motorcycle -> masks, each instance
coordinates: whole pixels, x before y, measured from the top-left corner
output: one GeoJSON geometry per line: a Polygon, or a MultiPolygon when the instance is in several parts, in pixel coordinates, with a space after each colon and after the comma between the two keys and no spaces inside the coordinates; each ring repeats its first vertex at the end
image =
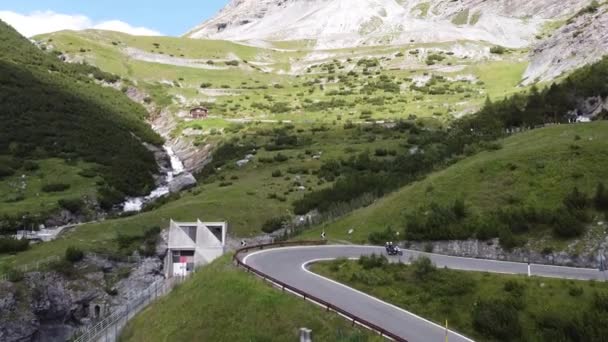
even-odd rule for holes
{"type": "Polygon", "coordinates": [[[390,245],[386,246],[386,251],[389,256],[402,256],[403,254],[403,253],[398,246],[397,246],[390,245]]]}

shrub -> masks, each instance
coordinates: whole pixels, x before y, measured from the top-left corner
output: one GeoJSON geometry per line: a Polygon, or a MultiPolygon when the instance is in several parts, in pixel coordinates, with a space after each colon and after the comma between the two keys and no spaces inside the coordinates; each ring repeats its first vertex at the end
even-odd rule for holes
{"type": "Polygon", "coordinates": [[[273,157],[274,161],[281,162],[287,161],[288,159],[288,157],[287,156],[280,153],[278,153],[273,157]]]}
{"type": "Polygon", "coordinates": [[[513,295],[518,296],[522,296],[525,289],[525,285],[515,280],[508,280],[504,285],[503,287],[504,291],[511,293],[513,295]]]}
{"type": "Polygon", "coordinates": [[[580,297],[584,292],[583,288],[581,287],[574,287],[574,286],[569,288],[569,295],[573,297],[580,297]]]}
{"type": "Polygon", "coordinates": [[[457,218],[461,219],[465,217],[466,215],[466,207],[465,203],[463,199],[456,199],[454,203],[452,208],[457,218]]]}
{"type": "Polygon", "coordinates": [[[558,237],[565,238],[571,238],[576,237],[582,235],[585,229],[584,224],[579,221],[576,216],[573,215],[572,211],[565,209],[561,210],[558,210],[555,215],[553,227],[553,231],[558,237]]]}
{"type": "Polygon", "coordinates": [[[411,262],[411,266],[413,269],[414,274],[417,279],[422,280],[426,279],[430,275],[435,272],[436,268],[431,259],[425,256],[421,256],[411,262]]]}
{"type": "Polygon", "coordinates": [[[388,259],[383,255],[382,254],[378,255],[374,253],[368,256],[366,255],[360,257],[358,261],[358,262],[363,268],[367,270],[375,268],[382,268],[389,264],[388,259]]]}
{"type": "Polygon", "coordinates": [[[494,46],[490,48],[490,52],[493,54],[499,54],[501,55],[507,52],[507,49],[501,46],[494,46]]]}
{"type": "Polygon", "coordinates": [[[398,241],[398,237],[397,232],[392,229],[391,227],[387,227],[384,231],[380,232],[373,232],[369,234],[368,239],[372,244],[379,245],[383,245],[387,242],[392,241],[398,241]]]}
{"type": "Polygon", "coordinates": [[[0,165],[0,179],[13,175],[15,172],[15,170],[8,166],[4,165],[0,165]]]}
{"type": "Polygon", "coordinates": [[[382,157],[389,155],[387,149],[381,148],[377,148],[375,151],[375,156],[382,157]]]}
{"type": "Polygon", "coordinates": [[[500,244],[505,250],[509,251],[516,247],[523,245],[523,241],[522,240],[517,238],[510,229],[506,228],[500,231],[499,236],[499,240],[500,244]]]}
{"type": "Polygon", "coordinates": [[[65,254],[65,260],[71,263],[75,263],[82,260],[84,257],[84,252],[78,248],[76,247],[71,246],[66,249],[65,254]]]}
{"type": "Polygon", "coordinates": [[[9,253],[15,253],[27,250],[29,247],[29,241],[25,239],[19,240],[9,237],[4,238],[0,237],[0,254],[9,253]]]}
{"type": "Polygon", "coordinates": [[[282,228],[284,223],[289,221],[290,217],[286,216],[280,216],[278,217],[274,217],[266,221],[262,226],[262,231],[266,233],[271,233],[276,231],[282,228]]]}
{"type": "Polygon", "coordinates": [[[73,198],[75,199],[62,199],[58,200],[58,202],[59,206],[71,212],[77,214],[82,212],[85,207],[85,204],[83,200],[78,198],[73,198]]]}
{"type": "Polygon", "coordinates": [[[208,88],[212,87],[212,83],[206,82],[205,82],[201,84],[200,87],[201,88],[208,88]]]}
{"type": "Polygon", "coordinates": [[[481,300],[474,306],[472,314],[474,328],[483,335],[503,341],[507,341],[515,339],[521,335],[521,326],[519,320],[517,309],[504,300],[494,299],[488,300],[481,300]]]}
{"type": "Polygon", "coordinates": [[[59,183],[51,183],[43,186],[42,189],[43,192],[62,192],[70,188],[70,186],[69,184],[59,183]]]}
{"type": "Polygon", "coordinates": [[[281,170],[274,170],[272,173],[272,177],[277,178],[282,176],[282,174],[281,170]]]}
{"type": "Polygon", "coordinates": [[[240,63],[236,60],[233,60],[225,62],[226,65],[231,66],[238,66],[239,64],[240,63]]]}
{"type": "Polygon", "coordinates": [[[603,183],[599,183],[597,186],[596,191],[594,198],[594,204],[597,210],[601,210],[604,211],[608,210],[608,190],[607,192],[603,183]]]}
{"type": "Polygon", "coordinates": [[[582,192],[576,187],[564,198],[563,202],[567,209],[572,209],[579,210],[586,209],[589,203],[589,199],[588,199],[587,195],[582,192]]]}
{"type": "Polygon", "coordinates": [[[39,169],[41,167],[35,162],[30,160],[23,162],[23,169],[27,171],[34,171],[39,169]]]}
{"type": "Polygon", "coordinates": [[[602,312],[608,312],[608,292],[597,292],[599,293],[595,293],[593,302],[594,306],[595,309],[602,312]]]}

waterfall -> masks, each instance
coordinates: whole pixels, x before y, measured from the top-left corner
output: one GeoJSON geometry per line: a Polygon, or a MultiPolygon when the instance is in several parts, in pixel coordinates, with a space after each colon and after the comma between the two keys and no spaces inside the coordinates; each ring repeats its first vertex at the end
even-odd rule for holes
{"type": "Polygon", "coordinates": [[[164,175],[164,181],[147,196],[129,198],[122,204],[123,212],[137,212],[141,210],[145,204],[163,196],[169,194],[169,184],[174,178],[176,176],[184,172],[184,165],[174,152],[168,145],[164,145],[163,148],[168,156],[169,156],[171,168],[164,175]]]}

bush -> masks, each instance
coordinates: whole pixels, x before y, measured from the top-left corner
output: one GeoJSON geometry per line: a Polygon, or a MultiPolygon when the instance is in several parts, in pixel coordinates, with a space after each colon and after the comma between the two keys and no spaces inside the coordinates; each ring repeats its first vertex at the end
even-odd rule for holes
{"type": "Polygon", "coordinates": [[[281,170],[274,170],[272,173],[272,177],[277,178],[282,176],[282,174],[281,170]]]}
{"type": "Polygon", "coordinates": [[[501,46],[494,46],[490,48],[490,52],[493,54],[499,54],[501,55],[507,52],[507,49],[501,46]]]}
{"type": "Polygon", "coordinates": [[[573,214],[571,210],[563,209],[557,211],[555,215],[553,227],[553,231],[558,237],[565,238],[570,238],[577,237],[583,234],[585,230],[585,225],[579,221],[579,219],[573,214]]]}
{"type": "Polygon", "coordinates": [[[42,189],[43,192],[62,192],[70,188],[70,186],[69,184],[59,183],[51,183],[43,186],[42,189]]]}
{"type": "Polygon", "coordinates": [[[525,284],[519,282],[515,280],[508,280],[504,285],[503,287],[504,291],[508,292],[513,295],[518,297],[522,296],[525,290],[525,284]]]}
{"type": "Polygon", "coordinates": [[[15,173],[15,170],[12,168],[8,166],[4,165],[0,165],[0,179],[11,176],[12,175],[15,173]]]}
{"type": "Polygon", "coordinates": [[[607,192],[603,183],[599,183],[597,186],[596,191],[594,198],[594,204],[596,209],[602,211],[607,211],[608,209],[608,190],[607,192]]]}
{"type": "Polygon", "coordinates": [[[75,199],[62,199],[58,200],[58,202],[59,206],[75,214],[81,213],[85,207],[85,204],[83,200],[78,198],[73,198],[75,199]]]}
{"type": "Polygon", "coordinates": [[[369,240],[371,244],[378,245],[383,245],[387,242],[391,241],[398,241],[398,237],[397,232],[392,229],[391,227],[387,227],[384,231],[380,232],[373,232],[369,234],[368,239],[369,240]]]}
{"type": "Polygon", "coordinates": [[[284,223],[289,222],[290,218],[291,217],[285,216],[281,216],[279,217],[275,217],[268,220],[262,225],[262,231],[266,233],[271,233],[276,231],[282,228],[284,223]]]}
{"type": "Polygon", "coordinates": [[[388,153],[387,149],[381,148],[377,148],[375,151],[375,156],[382,157],[384,157],[388,155],[388,153]]]}
{"type": "Polygon", "coordinates": [[[225,62],[226,65],[229,66],[238,66],[239,64],[240,63],[236,60],[233,60],[225,62]]]}
{"type": "Polygon", "coordinates": [[[515,236],[512,231],[508,228],[507,228],[500,230],[499,237],[499,242],[501,246],[502,247],[506,250],[509,251],[516,247],[523,245],[523,241],[515,236]]]}
{"type": "Polygon", "coordinates": [[[582,210],[587,208],[589,204],[589,200],[586,194],[582,192],[576,187],[564,198],[563,202],[567,209],[576,210],[582,210]]]}
{"type": "Polygon", "coordinates": [[[82,260],[84,257],[84,252],[78,248],[76,247],[71,246],[66,249],[65,254],[65,260],[71,263],[75,263],[82,260]]]}
{"type": "Polygon", "coordinates": [[[454,213],[458,219],[462,219],[466,216],[466,212],[467,212],[465,203],[463,199],[456,199],[453,205],[453,209],[454,213]]]}
{"type": "Polygon", "coordinates": [[[494,338],[498,340],[505,341],[513,340],[520,336],[521,332],[521,326],[519,320],[517,309],[504,300],[494,299],[489,300],[481,300],[474,306],[472,314],[474,329],[486,336],[494,338]]]}
{"type": "Polygon", "coordinates": [[[597,292],[599,293],[595,293],[593,302],[594,304],[594,308],[599,311],[608,313],[608,292],[597,292]]]}
{"type": "Polygon", "coordinates": [[[436,266],[432,263],[431,259],[425,256],[421,256],[411,262],[411,266],[413,269],[415,277],[420,280],[423,280],[436,271],[436,266]]]}
{"type": "Polygon", "coordinates": [[[367,270],[375,268],[383,268],[389,264],[388,259],[383,254],[377,255],[374,253],[368,256],[366,255],[360,257],[358,261],[358,262],[363,268],[367,270]]]}
{"type": "Polygon", "coordinates": [[[274,161],[281,162],[287,161],[288,159],[288,157],[287,156],[282,154],[283,153],[278,153],[273,157],[274,161]]]}
{"type": "Polygon", "coordinates": [[[11,253],[11,254],[27,250],[29,247],[29,241],[25,239],[19,240],[9,237],[4,238],[0,237],[0,254],[11,253]]]}
{"type": "Polygon", "coordinates": [[[27,171],[35,171],[39,169],[41,167],[35,162],[30,160],[23,162],[23,169],[27,171]]]}

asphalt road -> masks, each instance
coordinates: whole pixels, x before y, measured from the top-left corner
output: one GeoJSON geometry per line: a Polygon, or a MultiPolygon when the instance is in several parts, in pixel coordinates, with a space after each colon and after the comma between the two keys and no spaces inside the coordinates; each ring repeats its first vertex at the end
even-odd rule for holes
{"type": "MultiPolygon", "coordinates": [[[[334,281],[308,271],[307,265],[316,261],[327,260],[343,257],[350,258],[357,258],[363,255],[384,253],[384,247],[358,246],[334,246],[306,246],[271,249],[252,252],[242,257],[244,263],[268,275],[350,312],[411,342],[445,342],[445,328],[390,304],[334,281]]],[[[514,274],[528,274],[528,264],[490,260],[455,257],[404,250],[403,257],[391,257],[391,261],[409,262],[410,258],[415,258],[420,255],[426,255],[439,267],[464,270],[514,274]]],[[[585,280],[594,279],[604,279],[599,270],[531,264],[530,269],[532,275],[560,278],[585,280]]],[[[468,338],[453,331],[449,331],[449,342],[473,341],[468,338]]]]}

